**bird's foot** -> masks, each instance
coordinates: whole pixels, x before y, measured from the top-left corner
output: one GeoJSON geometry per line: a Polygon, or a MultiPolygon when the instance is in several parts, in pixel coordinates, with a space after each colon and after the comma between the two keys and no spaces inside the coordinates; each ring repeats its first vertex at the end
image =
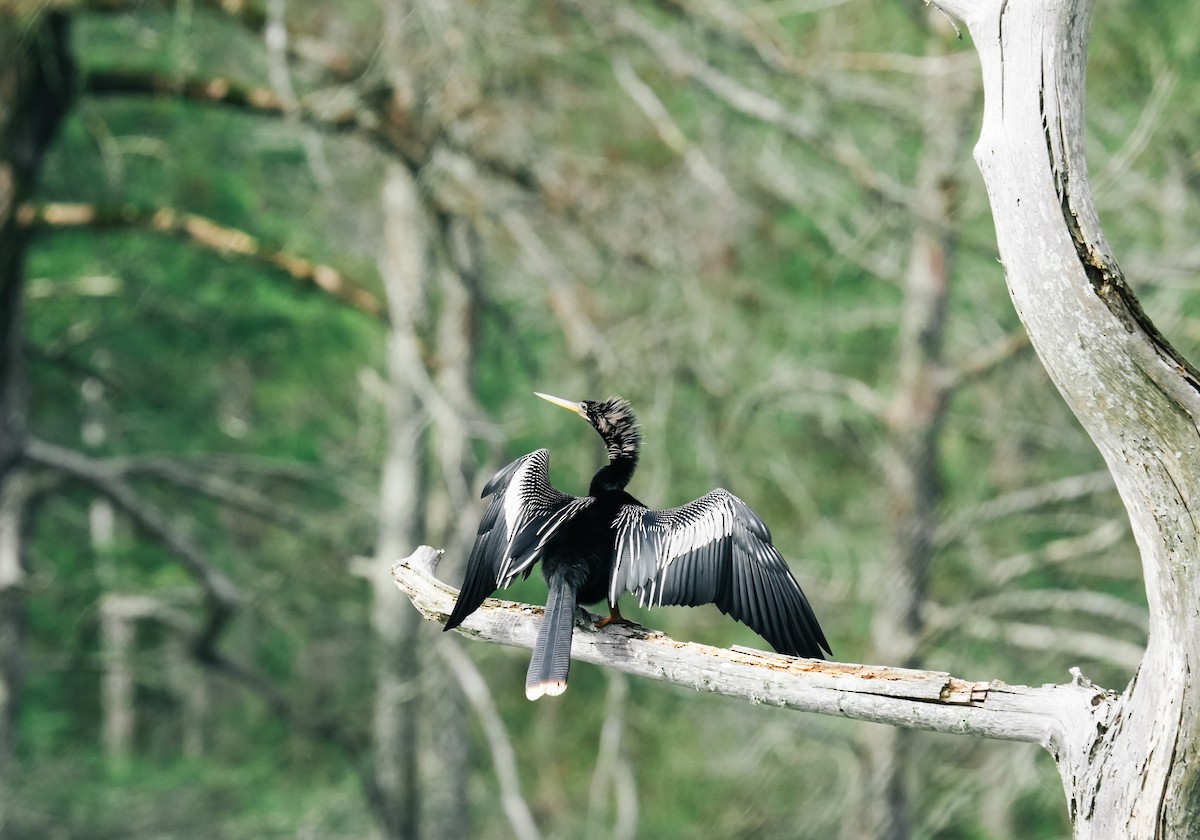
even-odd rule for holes
{"type": "Polygon", "coordinates": [[[631,620],[626,618],[621,615],[618,608],[614,606],[610,606],[610,615],[602,618],[597,621],[595,625],[596,629],[601,629],[611,624],[632,625],[637,624],[631,620]]]}

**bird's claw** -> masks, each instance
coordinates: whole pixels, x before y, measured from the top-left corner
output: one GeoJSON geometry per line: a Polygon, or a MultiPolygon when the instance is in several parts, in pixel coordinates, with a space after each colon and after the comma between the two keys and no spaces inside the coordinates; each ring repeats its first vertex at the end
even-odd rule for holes
{"type": "Polygon", "coordinates": [[[622,616],[617,608],[610,608],[610,615],[599,619],[594,626],[597,629],[601,629],[611,624],[615,624],[631,626],[637,623],[622,616]]]}

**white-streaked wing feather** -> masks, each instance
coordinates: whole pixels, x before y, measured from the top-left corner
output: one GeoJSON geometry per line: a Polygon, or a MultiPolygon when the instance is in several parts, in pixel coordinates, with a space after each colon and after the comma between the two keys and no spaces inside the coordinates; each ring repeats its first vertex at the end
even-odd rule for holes
{"type": "Polygon", "coordinates": [[[497,589],[509,586],[519,574],[527,573],[547,541],[575,513],[593,502],[590,497],[578,498],[561,493],[550,484],[548,472],[549,450],[539,449],[506,465],[485,485],[482,496],[490,498],[479,526],[476,539],[469,558],[462,588],[446,624],[447,630],[457,626],[497,589]]]}
{"type": "Polygon", "coordinates": [[[631,505],[621,508],[615,523],[614,571],[610,582],[610,600],[614,602],[622,592],[631,591],[644,606],[712,604],[752,628],[781,652],[820,658],[829,647],[805,596],[782,557],[773,546],[768,528],[744,502],[721,488],[681,507],[658,511],[631,505]]]}
{"type": "Polygon", "coordinates": [[[592,497],[574,497],[557,490],[551,483],[549,477],[549,453],[547,449],[540,449],[522,458],[503,491],[504,496],[502,507],[505,547],[496,567],[496,585],[504,589],[520,574],[526,571],[536,560],[546,542],[563,523],[594,502],[592,497]]]}

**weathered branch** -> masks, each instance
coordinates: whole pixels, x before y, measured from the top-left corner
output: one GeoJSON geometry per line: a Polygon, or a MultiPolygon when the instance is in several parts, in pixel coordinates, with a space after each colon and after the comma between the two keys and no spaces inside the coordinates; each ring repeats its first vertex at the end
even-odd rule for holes
{"type": "Polygon", "coordinates": [[[1197,701],[1196,664],[1200,659],[1200,515],[1200,372],[1174,349],[1144,313],[1103,235],[1087,174],[1083,112],[1087,44],[1094,4],[1091,0],[1046,0],[1016,3],[1005,0],[934,0],[935,4],[966,23],[980,56],[985,98],[983,123],[975,155],[987,188],[1009,291],[1033,346],[1062,395],[1104,457],[1126,509],[1141,556],[1149,612],[1149,642],[1137,674],[1112,711],[1112,723],[1096,736],[1071,743],[1057,757],[1077,840],[1115,836],[1148,839],[1193,837],[1200,818],[1200,763],[1192,760],[1200,747],[1200,705],[1197,701]]]}
{"type": "Polygon", "coordinates": [[[48,230],[83,227],[142,230],[180,238],[222,255],[235,255],[286,273],[301,282],[309,284],[340,301],[375,318],[384,319],[383,307],[376,297],[332,267],[314,262],[287,252],[266,247],[250,234],[218,223],[197,214],[167,208],[141,209],[127,206],[110,208],[78,203],[24,204],[18,211],[18,222],[26,228],[48,230]]]}
{"type": "MultiPolygon", "coordinates": [[[[635,675],[762,704],[932,731],[1036,743],[1054,752],[1062,739],[1077,739],[1104,719],[1112,699],[1109,693],[1081,679],[1069,684],[1034,687],[1008,685],[998,681],[969,681],[940,672],[808,660],[743,648],[724,649],[678,641],[638,626],[610,626],[596,632],[590,620],[577,627],[572,651],[575,658],[635,675]]],[[[440,552],[425,545],[391,568],[397,585],[426,618],[443,624],[451,610],[458,592],[433,576],[440,552]]],[[[461,632],[472,639],[532,648],[543,610],[536,606],[490,599],[463,623],[461,632]]]]}

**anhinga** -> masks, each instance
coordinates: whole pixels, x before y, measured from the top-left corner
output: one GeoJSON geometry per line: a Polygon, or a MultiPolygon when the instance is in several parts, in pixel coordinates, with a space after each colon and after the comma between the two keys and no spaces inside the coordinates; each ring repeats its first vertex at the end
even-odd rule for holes
{"type": "Polygon", "coordinates": [[[538,393],[544,399],[579,414],[594,427],[603,439],[610,461],[594,475],[586,498],[560,493],[548,479],[549,450],[539,449],[508,464],[489,481],[481,495],[491,497],[469,558],[462,590],[444,629],[454,629],[492,593],[511,584],[518,575],[528,576],[539,558],[550,591],[525,683],[528,699],[561,694],[567,686],[575,606],[608,600],[611,614],[597,625],[623,621],[616,603],[626,590],[638,596],[639,604],[693,606],[710,603],[757,632],[780,653],[819,659],[831,649],[804,594],[772,541],[766,525],[743,501],[721,488],[678,508],[652,511],[625,491],[639,459],[640,433],[628,402],[616,396],[607,400],[574,402],[538,393]]]}

